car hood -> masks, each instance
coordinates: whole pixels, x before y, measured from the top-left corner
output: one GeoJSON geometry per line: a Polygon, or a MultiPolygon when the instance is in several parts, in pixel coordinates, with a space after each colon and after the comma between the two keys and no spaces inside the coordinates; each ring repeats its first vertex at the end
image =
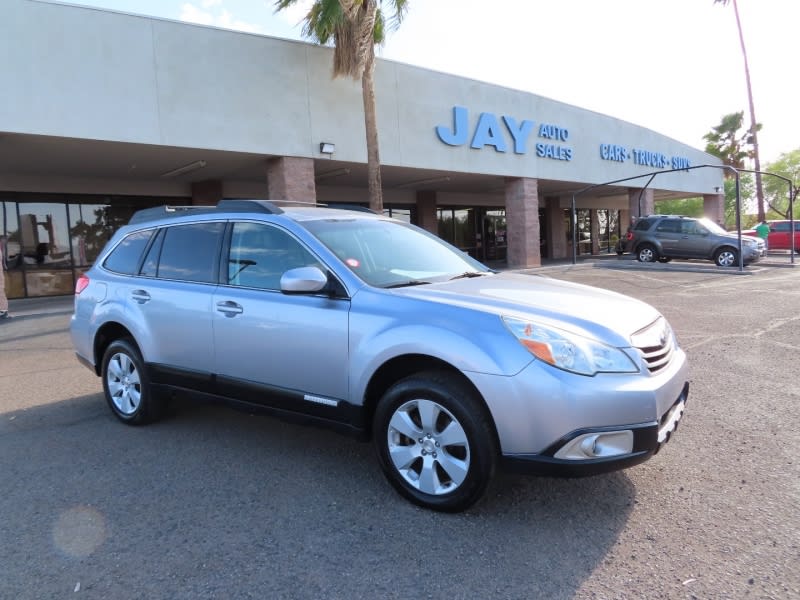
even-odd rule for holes
{"type": "Polygon", "coordinates": [[[600,288],[556,280],[541,276],[510,273],[503,273],[391,290],[403,296],[496,314],[534,320],[622,347],[631,346],[631,335],[656,321],[661,315],[655,308],[636,299],[600,288]]]}

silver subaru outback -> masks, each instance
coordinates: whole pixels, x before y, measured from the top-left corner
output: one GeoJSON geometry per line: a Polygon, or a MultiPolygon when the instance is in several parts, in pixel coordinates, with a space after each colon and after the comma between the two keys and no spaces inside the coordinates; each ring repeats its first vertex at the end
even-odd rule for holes
{"type": "Polygon", "coordinates": [[[310,420],[371,440],[388,481],[410,501],[435,510],[460,511],[482,498],[498,466],[547,475],[590,475],[628,467],[652,457],[670,437],[683,414],[688,394],[688,361],[666,319],[650,305],[610,291],[523,274],[496,273],[418,227],[366,212],[286,205],[254,200],[226,200],[207,208],[161,207],[140,211],[116,233],[91,269],[77,281],[71,333],[78,359],[100,376],[108,406],[120,421],[137,426],[159,418],[170,395],[178,391],[206,395],[284,416],[310,420]]]}

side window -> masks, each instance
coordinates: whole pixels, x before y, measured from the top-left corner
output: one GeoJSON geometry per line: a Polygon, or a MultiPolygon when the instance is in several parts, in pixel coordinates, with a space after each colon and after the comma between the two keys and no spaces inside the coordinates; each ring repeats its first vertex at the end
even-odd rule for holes
{"type": "Polygon", "coordinates": [[[642,231],[647,231],[651,226],[654,220],[650,219],[641,219],[636,223],[635,230],[642,231]]]}
{"type": "Polygon", "coordinates": [[[146,230],[132,233],[124,238],[104,261],[103,266],[110,271],[117,273],[131,275],[135,274],[138,270],[142,255],[153,233],[153,230],[146,230]]]}
{"type": "Polygon", "coordinates": [[[164,233],[157,274],[159,278],[208,283],[215,283],[217,279],[216,272],[217,258],[224,230],[225,224],[220,222],[178,225],[167,228],[164,233]]]}
{"type": "Polygon", "coordinates": [[[772,230],[778,232],[788,232],[790,229],[789,224],[790,223],[786,222],[785,223],[781,223],[773,224],[772,226],[772,230]]]}
{"type": "Polygon", "coordinates": [[[274,226],[259,223],[237,222],[233,228],[227,265],[227,284],[273,290],[280,290],[280,278],[288,269],[319,264],[315,259],[299,242],[286,232],[274,226]]]}

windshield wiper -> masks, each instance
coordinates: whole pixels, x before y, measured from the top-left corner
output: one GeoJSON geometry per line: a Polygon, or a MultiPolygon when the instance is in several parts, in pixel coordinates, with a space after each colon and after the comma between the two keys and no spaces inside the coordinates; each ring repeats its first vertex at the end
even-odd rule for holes
{"type": "Polygon", "coordinates": [[[450,281],[465,278],[470,278],[479,277],[489,274],[485,272],[473,271],[468,271],[452,277],[451,276],[450,281]]]}
{"type": "Polygon", "coordinates": [[[389,289],[403,287],[414,286],[421,285],[430,284],[431,282],[423,280],[408,280],[406,281],[400,282],[382,286],[385,289],[389,289]]]}

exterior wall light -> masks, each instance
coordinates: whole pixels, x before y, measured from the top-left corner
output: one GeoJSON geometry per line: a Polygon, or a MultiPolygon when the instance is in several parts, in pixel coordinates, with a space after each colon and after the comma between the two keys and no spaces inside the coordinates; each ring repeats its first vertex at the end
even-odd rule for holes
{"type": "Polygon", "coordinates": [[[332,155],[335,150],[335,144],[328,142],[321,142],[319,146],[321,152],[319,153],[332,155]]]}

